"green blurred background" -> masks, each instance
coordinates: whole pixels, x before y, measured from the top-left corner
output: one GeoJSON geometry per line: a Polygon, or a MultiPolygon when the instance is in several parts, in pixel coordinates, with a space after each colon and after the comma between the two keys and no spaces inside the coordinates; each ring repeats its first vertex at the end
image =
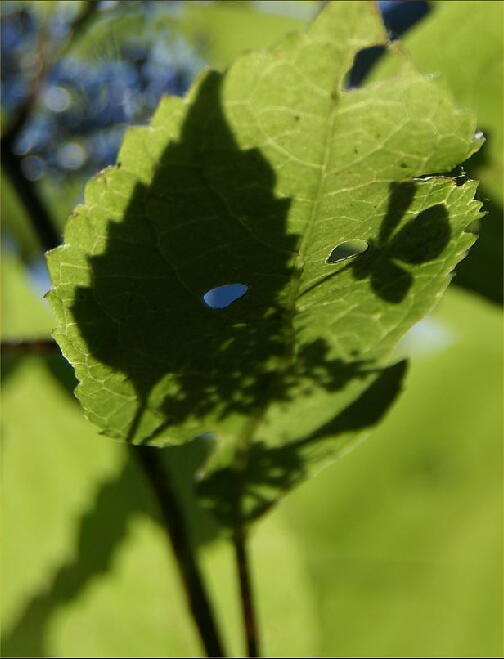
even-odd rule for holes
{"type": "MultiPolygon", "coordinates": [[[[253,531],[251,552],[266,656],[502,656],[502,310],[500,305],[502,257],[502,2],[440,2],[402,41],[421,70],[442,73],[461,106],[476,109],[488,141],[482,153],[464,169],[482,181],[480,193],[490,211],[481,229],[481,240],[434,313],[412,329],[397,350],[412,359],[405,391],[380,427],[348,455],[287,496],[253,531]]],[[[4,656],[201,656],[200,650],[151,493],[124,445],[99,436],[71,396],[72,376],[57,354],[9,355],[3,355],[3,500],[4,536],[2,559],[4,656]]],[[[263,47],[305,20],[317,3],[290,3],[289,14],[259,11],[248,3],[189,3],[175,20],[188,39],[197,39],[209,63],[220,68],[246,47],[263,47]]],[[[37,245],[15,196],[5,185],[3,191],[3,223],[18,248],[4,251],[2,262],[2,339],[48,338],[53,321],[25,265],[37,245]]],[[[191,528],[230,648],[237,657],[242,653],[231,551],[196,505],[183,477],[191,469],[175,451],[164,456],[192,518],[191,528]]],[[[100,44],[137,29],[137,15],[95,27],[80,42],[81,55],[91,57],[100,44]]],[[[41,181],[45,196],[61,224],[79,192],[78,180],[59,187],[41,181]]],[[[371,76],[390,75],[385,57],[371,76]]]]}

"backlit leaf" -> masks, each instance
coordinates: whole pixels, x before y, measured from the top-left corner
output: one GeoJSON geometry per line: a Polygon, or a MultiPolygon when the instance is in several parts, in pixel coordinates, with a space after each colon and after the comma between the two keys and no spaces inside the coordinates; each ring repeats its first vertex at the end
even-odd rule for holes
{"type": "Polygon", "coordinates": [[[186,99],[168,98],[161,103],[150,126],[129,129],[115,167],[105,170],[88,184],[84,204],[76,209],[68,224],[63,246],[48,256],[54,289],[50,296],[59,321],[55,335],[80,380],[77,393],[88,417],[108,435],[137,443],[175,445],[207,432],[213,434],[213,452],[203,474],[202,493],[225,521],[233,515],[230,490],[239,472],[247,517],[259,515],[279,494],[306,476],[312,465],[339,454],[358,431],[377,422],[398,392],[405,365],[387,365],[387,357],[402,334],[431,308],[450,281],[450,273],[475,240],[465,229],[478,216],[480,203],[473,201],[475,182],[459,186],[449,177],[423,175],[448,171],[480,147],[472,114],[456,109],[447,92],[404,60],[396,77],[356,90],[345,90],[344,79],[358,50],[385,40],[382,24],[373,2],[334,2],[327,5],[305,34],[291,34],[269,51],[243,55],[223,74],[208,72],[201,76],[186,99]],[[240,283],[247,291],[225,308],[211,308],[204,299],[209,290],[240,283]],[[332,264],[330,256],[337,246],[350,241],[368,248],[332,264]]]}

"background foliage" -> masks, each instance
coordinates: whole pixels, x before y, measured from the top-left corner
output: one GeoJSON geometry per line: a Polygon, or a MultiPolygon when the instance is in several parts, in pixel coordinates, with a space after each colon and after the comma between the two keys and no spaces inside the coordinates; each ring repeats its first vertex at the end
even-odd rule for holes
{"type": "MultiPolygon", "coordinates": [[[[258,580],[258,602],[267,655],[409,656],[438,655],[494,656],[501,654],[501,476],[500,469],[502,324],[497,292],[502,257],[483,254],[454,283],[433,315],[415,327],[400,346],[400,355],[412,355],[407,390],[371,439],[285,499],[257,528],[253,540],[254,577],[258,580]]],[[[193,655],[201,653],[186,613],[177,577],[165,548],[155,504],[123,445],[98,437],[71,395],[74,383],[66,365],[55,355],[6,355],[3,359],[3,500],[5,539],[2,559],[4,592],[4,654],[12,656],[110,656],[193,655]]],[[[63,122],[62,112],[41,108],[42,140],[25,153],[40,160],[25,167],[63,226],[68,210],[76,202],[84,176],[114,159],[124,122],[145,120],[161,91],[182,91],[205,59],[220,68],[244,48],[265,46],[313,13],[313,3],[290,3],[290,15],[259,11],[256,3],[173,3],[162,17],[154,3],[125,3],[104,11],[67,57],[78,60],[87,77],[82,84],[83,103],[111,78],[102,72],[115,60],[125,68],[140,58],[123,53],[129,38],[162,43],[158,56],[148,48],[139,75],[127,74],[116,103],[112,94],[104,96],[103,113],[91,118],[81,110],[63,122]],[[50,160],[68,141],[88,154],[78,167],[64,168],[71,160],[50,160]],[[174,61],[174,51],[180,59],[176,76],[159,81],[155,62],[174,61]],[[145,93],[143,104],[126,112],[125,91],[139,85],[145,93]]],[[[426,72],[442,71],[459,103],[475,109],[489,138],[469,175],[482,178],[481,195],[489,200],[493,220],[482,219],[480,243],[496,251],[502,213],[500,126],[501,35],[494,30],[503,11],[501,2],[440,2],[403,40],[414,61],[426,72]]],[[[4,339],[47,337],[54,322],[40,296],[42,278],[37,243],[12,191],[3,185],[3,226],[7,251],[2,261],[4,339]]],[[[238,621],[234,603],[234,581],[226,546],[218,539],[213,521],[197,510],[183,480],[190,467],[175,458],[166,467],[172,470],[192,520],[193,541],[198,544],[223,625],[238,654],[238,621]]],[[[6,12],[26,7],[35,23],[64,10],[61,3],[4,3],[6,12]]],[[[63,64],[53,86],[66,88],[63,64]]],[[[15,94],[12,108],[3,93],[5,115],[15,110],[15,94]]],[[[13,71],[14,80],[22,80],[23,71],[13,71]]],[[[34,33],[21,32],[30,44],[34,33]]]]}

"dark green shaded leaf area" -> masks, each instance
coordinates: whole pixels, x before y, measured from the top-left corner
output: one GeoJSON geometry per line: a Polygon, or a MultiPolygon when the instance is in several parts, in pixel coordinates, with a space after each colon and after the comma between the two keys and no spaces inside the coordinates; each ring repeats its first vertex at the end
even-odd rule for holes
{"type": "Polygon", "coordinates": [[[108,435],[136,444],[175,446],[205,434],[209,453],[198,474],[202,500],[228,525],[238,513],[250,520],[265,511],[282,493],[349,448],[350,442],[380,419],[400,389],[405,365],[388,363],[390,352],[402,335],[433,306],[450,281],[452,271],[475,240],[467,227],[479,217],[480,202],[474,202],[475,182],[459,185],[449,176],[424,176],[449,170],[479,149],[473,114],[456,109],[447,91],[404,61],[395,77],[357,90],[344,90],[344,79],[359,49],[385,41],[383,26],[373,2],[329,2],[306,33],[289,35],[271,50],[243,55],[224,73],[203,73],[185,99],[167,98],[160,105],[150,126],[129,129],[116,166],[104,171],[88,184],[84,204],[76,209],[66,227],[65,244],[48,256],[54,288],[49,296],[59,321],[55,336],[79,378],[77,393],[88,417],[108,435]],[[230,284],[247,285],[246,293],[226,308],[214,309],[203,302],[206,291],[230,284]],[[367,249],[334,262],[329,258],[338,244],[367,244],[367,249]]]}

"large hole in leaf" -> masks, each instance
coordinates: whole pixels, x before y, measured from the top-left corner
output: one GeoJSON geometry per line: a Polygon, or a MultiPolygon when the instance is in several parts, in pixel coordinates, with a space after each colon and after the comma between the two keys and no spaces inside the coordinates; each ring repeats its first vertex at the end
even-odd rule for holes
{"type": "Polygon", "coordinates": [[[228,284],[210,289],[203,295],[203,300],[206,305],[210,307],[219,309],[228,307],[229,306],[244,295],[248,290],[248,286],[238,283],[236,284],[228,284]]]}
{"type": "Polygon", "coordinates": [[[356,239],[342,242],[335,247],[334,248],[326,260],[326,263],[333,264],[348,259],[366,251],[368,247],[368,241],[356,239]]]}
{"type": "MultiPolygon", "coordinates": [[[[378,2],[379,8],[390,40],[396,40],[425,18],[432,8],[432,4],[426,0],[416,0],[408,2],[378,2]]],[[[351,69],[347,74],[345,82],[345,88],[353,88],[361,86],[369,73],[386,51],[384,45],[365,47],[357,52],[351,69]]]]}

